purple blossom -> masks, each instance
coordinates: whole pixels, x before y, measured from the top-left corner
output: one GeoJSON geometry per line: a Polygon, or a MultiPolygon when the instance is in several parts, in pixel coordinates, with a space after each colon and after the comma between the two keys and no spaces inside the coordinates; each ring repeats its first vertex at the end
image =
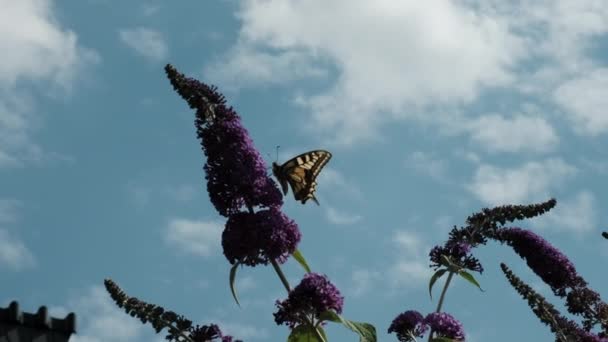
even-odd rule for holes
{"type": "Polygon", "coordinates": [[[307,321],[309,317],[319,318],[320,314],[326,311],[331,310],[339,314],[342,312],[343,302],[343,298],[337,288],[330,282],[326,276],[315,273],[308,273],[296,287],[290,291],[288,298],[283,301],[277,301],[276,304],[278,311],[273,314],[277,325],[286,324],[292,328],[299,324],[314,323],[307,321]]]}
{"type": "Polygon", "coordinates": [[[497,239],[502,242],[506,242],[521,257],[526,260],[527,265],[547,284],[550,286],[555,294],[562,297],[566,295],[566,288],[572,288],[586,284],[582,278],[578,275],[574,266],[567,257],[541,237],[530,231],[515,227],[500,229],[497,234],[497,239]]]}
{"type": "Polygon", "coordinates": [[[608,342],[608,338],[601,337],[585,330],[579,327],[577,323],[569,319],[559,316],[561,317],[556,317],[557,324],[559,325],[561,332],[569,338],[569,340],[580,342],[608,342]]]}
{"type": "Polygon", "coordinates": [[[437,313],[431,313],[427,315],[423,322],[431,328],[438,336],[445,337],[461,341],[465,341],[465,336],[463,327],[461,323],[448,313],[442,312],[437,313]]]}
{"type": "Polygon", "coordinates": [[[301,234],[296,223],[285,215],[276,207],[252,213],[242,212],[231,215],[226,224],[222,237],[222,243],[224,254],[231,264],[240,263],[251,266],[259,264],[268,264],[270,260],[275,260],[279,263],[284,263],[295,250],[301,238],[301,234]]]}
{"type": "Polygon", "coordinates": [[[421,338],[428,328],[428,326],[423,323],[423,316],[417,311],[413,310],[409,310],[402,313],[397,316],[392,322],[388,330],[388,334],[389,333],[395,332],[399,341],[404,342],[414,341],[415,336],[421,338]]]}
{"type": "Polygon", "coordinates": [[[282,205],[282,196],[276,185],[267,174],[265,162],[255,148],[246,130],[242,125],[236,113],[231,119],[224,119],[206,127],[199,127],[199,134],[207,159],[204,169],[206,173],[207,187],[212,202],[220,214],[227,216],[240,210],[243,205],[268,207],[282,205]]]}
{"type": "Polygon", "coordinates": [[[571,290],[566,297],[566,306],[569,312],[573,314],[582,315],[584,318],[582,322],[585,329],[590,331],[597,322],[599,317],[603,328],[608,327],[608,305],[601,300],[599,293],[586,287],[578,287],[571,290]]]}
{"type": "Polygon", "coordinates": [[[265,162],[255,147],[247,131],[243,126],[237,113],[230,107],[226,107],[224,97],[216,89],[194,79],[185,77],[170,66],[166,66],[166,70],[169,78],[177,92],[187,101],[191,107],[197,109],[195,123],[197,130],[197,135],[207,159],[204,169],[206,174],[207,188],[212,203],[221,215],[228,216],[239,211],[243,206],[252,207],[256,206],[267,207],[282,205],[282,196],[276,185],[267,174],[265,162]]]}
{"type": "Polygon", "coordinates": [[[569,312],[575,314],[581,314],[586,312],[590,308],[597,305],[601,302],[599,293],[587,288],[583,287],[579,287],[574,289],[568,293],[566,303],[569,312]]]}
{"type": "MultiPolygon", "coordinates": [[[[209,342],[219,338],[223,342],[232,342],[233,337],[228,335],[224,336],[218,326],[214,324],[209,324],[211,325],[198,326],[194,329],[190,335],[194,342],[209,342]]],[[[234,342],[242,342],[241,340],[237,340],[234,342]]]]}
{"type": "Polygon", "coordinates": [[[448,240],[444,247],[436,246],[430,252],[431,267],[438,268],[443,265],[442,255],[449,257],[451,261],[467,269],[481,273],[483,272],[483,268],[478,259],[469,254],[471,250],[471,245],[465,242],[456,241],[452,240],[448,240]]]}

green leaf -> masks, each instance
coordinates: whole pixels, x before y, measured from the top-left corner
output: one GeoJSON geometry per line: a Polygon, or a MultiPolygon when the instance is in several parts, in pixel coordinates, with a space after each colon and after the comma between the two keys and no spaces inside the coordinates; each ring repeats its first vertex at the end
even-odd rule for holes
{"type": "Polygon", "coordinates": [[[457,273],[463,268],[456,263],[453,262],[453,261],[449,256],[445,255],[441,255],[441,260],[442,260],[441,264],[447,267],[448,270],[452,272],[457,273]]]}
{"type": "Polygon", "coordinates": [[[315,329],[316,328],[306,325],[299,325],[292,330],[288,338],[287,342],[326,342],[328,340],[320,338],[315,329]]]}
{"type": "Polygon", "coordinates": [[[302,266],[307,273],[311,273],[311,270],[306,261],[304,257],[301,252],[300,252],[297,248],[292,255],[297,262],[302,266]]]}
{"type": "Polygon", "coordinates": [[[343,324],[353,331],[357,333],[360,337],[360,342],[377,342],[376,330],[374,326],[371,324],[363,322],[357,322],[346,320],[345,319],[343,324]]]}
{"type": "Polygon", "coordinates": [[[237,294],[236,295],[235,283],[237,267],[241,264],[237,262],[231,267],[230,272],[230,277],[229,281],[230,283],[230,287],[233,297],[235,300],[238,306],[240,307],[240,305],[237,294]]]}
{"type": "Polygon", "coordinates": [[[331,321],[337,323],[342,323],[341,317],[338,314],[331,310],[329,310],[324,312],[319,315],[319,320],[320,322],[327,321],[331,321]]]}
{"type": "Polygon", "coordinates": [[[446,266],[449,266],[453,264],[449,257],[447,255],[443,255],[442,253],[441,258],[443,262],[442,264],[446,266]]]}
{"type": "Polygon", "coordinates": [[[319,336],[323,342],[327,342],[328,340],[327,336],[322,326],[319,326],[315,327],[317,334],[318,338],[319,336]]]}
{"type": "Polygon", "coordinates": [[[374,326],[368,323],[360,322],[356,322],[345,319],[333,311],[329,310],[322,313],[319,318],[322,321],[330,321],[340,323],[346,327],[350,330],[356,333],[360,336],[360,342],[377,342],[376,331],[374,326]]]}
{"type": "Polygon", "coordinates": [[[480,286],[480,285],[473,276],[469,273],[463,270],[457,273],[463,278],[480,289],[480,291],[485,292],[480,286]]]}
{"type": "Polygon", "coordinates": [[[432,277],[429,284],[429,294],[432,301],[432,288],[435,282],[445,274],[446,271],[447,273],[447,269],[441,269],[437,271],[436,271],[432,277]]]}

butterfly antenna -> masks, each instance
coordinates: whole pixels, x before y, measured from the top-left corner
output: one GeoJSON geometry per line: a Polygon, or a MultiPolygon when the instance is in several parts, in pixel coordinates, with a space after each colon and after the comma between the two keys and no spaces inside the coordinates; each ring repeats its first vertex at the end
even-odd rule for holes
{"type": "Polygon", "coordinates": [[[276,148],[276,162],[278,162],[278,154],[280,146],[281,145],[277,145],[276,148]]]}

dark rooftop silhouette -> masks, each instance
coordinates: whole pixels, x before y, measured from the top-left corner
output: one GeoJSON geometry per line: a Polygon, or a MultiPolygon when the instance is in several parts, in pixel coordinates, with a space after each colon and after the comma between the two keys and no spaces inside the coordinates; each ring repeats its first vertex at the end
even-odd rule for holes
{"type": "Polygon", "coordinates": [[[36,314],[21,312],[17,301],[12,301],[7,308],[0,308],[0,342],[31,342],[35,340],[37,342],[67,342],[72,333],[75,333],[76,323],[76,317],[74,313],[70,313],[63,319],[52,318],[48,314],[48,310],[46,306],[41,306],[36,314]]]}

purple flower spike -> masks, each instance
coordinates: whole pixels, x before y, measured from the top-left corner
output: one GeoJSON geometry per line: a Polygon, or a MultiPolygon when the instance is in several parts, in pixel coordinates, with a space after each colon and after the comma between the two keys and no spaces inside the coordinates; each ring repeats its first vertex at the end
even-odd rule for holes
{"type": "Polygon", "coordinates": [[[567,257],[541,237],[530,231],[515,227],[502,229],[498,233],[498,240],[505,242],[512,247],[516,253],[526,260],[527,264],[544,282],[550,286],[555,294],[562,297],[565,296],[566,288],[573,288],[577,286],[585,285],[584,280],[578,275],[574,266],[567,257]]]}
{"type": "Polygon", "coordinates": [[[273,259],[280,263],[284,263],[295,250],[301,238],[301,234],[296,223],[285,215],[277,208],[272,208],[254,213],[241,212],[230,216],[226,224],[222,237],[222,244],[225,256],[231,264],[240,263],[251,266],[259,264],[266,264],[273,259]]]}
{"type": "Polygon", "coordinates": [[[585,330],[580,328],[577,323],[571,320],[564,317],[557,317],[556,320],[560,328],[561,332],[565,334],[570,340],[580,342],[608,342],[608,338],[601,337],[585,330]]]}
{"type": "Polygon", "coordinates": [[[447,256],[455,263],[467,269],[481,273],[483,272],[483,268],[478,259],[469,254],[471,251],[471,245],[467,243],[450,240],[443,246],[435,246],[430,253],[431,267],[438,268],[444,265],[441,256],[443,255],[447,256]]]}
{"type": "Polygon", "coordinates": [[[407,342],[414,341],[414,338],[417,337],[421,338],[429,327],[423,323],[423,316],[417,311],[413,310],[409,310],[402,313],[395,318],[389,328],[388,333],[396,332],[399,342],[407,342]]]}
{"type": "MultiPolygon", "coordinates": [[[[221,331],[219,327],[215,324],[211,324],[200,327],[202,326],[197,326],[193,331],[190,336],[194,342],[207,342],[211,341],[232,342],[234,337],[228,335],[224,336],[221,331]]],[[[243,341],[237,340],[234,342],[241,342],[243,341]]]]}
{"type": "Polygon", "coordinates": [[[307,323],[307,319],[311,317],[318,318],[320,314],[328,310],[332,310],[339,314],[342,312],[343,302],[343,298],[337,288],[328,280],[326,276],[315,273],[307,273],[300,283],[289,294],[287,300],[275,302],[278,310],[274,315],[277,325],[285,324],[293,328],[297,325],[307,323]]]}
{"type": "Polygon", "coordinates": [[[445,337],[461,341],[465,341],[465,336],[463,327],[459,321],[449,314],[442,312],[437,313],[432,313],[426,316],[424,320],[424,324],[427,324],[438,336],[445,337]]]}
{"type": "Polygon", "coordinates": [[[229,119],[224,119],[206,127],[199,127],[199,134],[207,159],[204,169],[206,173],[207,187],[211,201],[221,215],[228,216],[239,211],[243,205],[268,207],[282,205],[282,196],[275,183],[271,180],[266,171],[266,165],[259,153],[254,147],[246,129],[242,125],[239,117],[235,114],[229,119]]]}
{"type": "Polygon", "coordinates": [[[206,174],[207,188],[211,201],[220,214],[227,217],[238,212],[244,206],[250,208],[256,206],[265,207],[282,206],[282,196],[276,185],[267,174],[265,162],[255,147],[247,131],[243,126],[237,113],[230,107],[226,106],[224,97],[216,89],[194,79],[187,78],[169,65],[165,69],[170,80],[175,89],[189,104],[193,108],[197,109],[195,123],[198,137],[207,159],[204,169],[206,174]]]}

